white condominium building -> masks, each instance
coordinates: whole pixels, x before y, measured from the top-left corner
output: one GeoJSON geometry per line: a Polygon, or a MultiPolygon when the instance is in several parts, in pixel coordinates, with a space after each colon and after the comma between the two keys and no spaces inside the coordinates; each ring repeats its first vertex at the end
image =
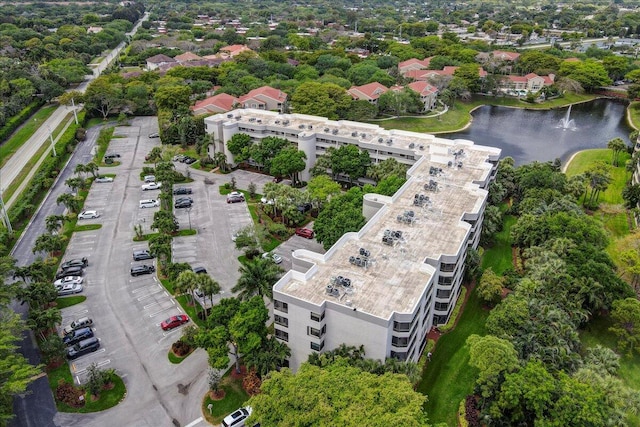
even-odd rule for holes
{"type": "Polygon", "coordinates": [[[293,267],[273,286],[275,335],[291,347],[290,367],[296,370],[312,353],[333,349],[342,344],[357,346],[364,345],[366,357],[383,360],[388,357],[417,361],[425,347],[429,330],[435,325],[446,323],[460,294],[467,248],[478,245],[489,184],[495,175],[500,150],[492,147],[478,146],[467,140],[448,140],[431,135],[402,131],[389,131],[373,125],[294,114],[280,114],[255,110],[236,110],[205,118],[206,130],[213,135],[216,148],[232,156],[226,149],[226,143],[234,133],[247,133],[256,141],[267,136],[283,137],[297,144],[307,155],[307,170],[328,147],[353,144],[369,152],[374,163],[392,157],[410,166],[405,185],[392,197],[370,194],[364,195],[363,214],[368,221],[360,231],[346,234],[324,254],[299,249],[293,253],[293,267]]]}

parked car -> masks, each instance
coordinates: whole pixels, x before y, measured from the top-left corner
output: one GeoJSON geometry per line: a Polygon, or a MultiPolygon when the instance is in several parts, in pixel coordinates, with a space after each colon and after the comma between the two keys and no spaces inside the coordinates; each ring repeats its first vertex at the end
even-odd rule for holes
{"type": "Polygon", "coordinates": [[[143,180],[144,180],[145,183],[155,182],[155,176],[153,175],[146,175],[143,180]]]}
{"type": "Polygon", "coordinates": [[[181,202],[185,202],[193,203],[193,199],[191,197],[187,196],[181,196],[183,197],[178,197],[175,199],[175,203],[181,202]]]}
{"type": "Polygon", "coordinates": [[[229,194],[228,194],[226,198],[226,202],[228,203],[232,203],[243,202],[245,201],[244,195],[242,193],[238,192],[233,192],[229,194]]]}
{"type": "Polygon", "coordinates": [[[65,270],[73,266],[80,266],[84,268],[88,266],[88,260],[86,257],[82,257],[84,258],[73,259],[66,261],[61,264],[61,269],[65,270]]]}
{"type": "Polygon", "coordinates": [[[149,138],[159,138],[159,133],[151,133],[150,135],[149,133],[149,138]]]}
{"type": "Polygon", "coordinates": [[[96,337],[92,337],[81,341],[73,346],[67,349],[67,359],[72,360],[77,358],[88,353],[97,351],[100,346],[100,342],[96,337]]]}
{"type": "Polygon", "coordinates": [[[192,164],[196,162],[197,160],[198,159],[188,156],[184,159],[184,163],[187,164],[192,164]]]}
{"type": "Polygon", "coordinates": [[[207,274],[207,270],[203,267],[195,267],[192,269],[194,273],[199,274],[207,274]]]}
{"type": "Polygon", "coordinates": [[[131,267],[130,272],[131,276],[137,276],[145,274],[151,274],[155,272],[155,267],[152,265],[139,265],[131,267]]]}
{"type": "Polygon", "coordinates": [[[249,406],[238,409],[224,418],[222,422],[222,427],[244,427],[246,419],[248,419],[252,412],[252,408],[249,406]]]}
{"type": "Polygon", "coordinates": [[[183,162],[186,156],[179,154],[181,155],[176,155],[171,159],[174,161],[176,161],[183,162]]]}
{"type": "Polygon", "coordinates": [[[262,254],[263,259],[264,258],[268,258],[271,257],[275,264],[281,264],[283,260],[283,258],[279,255],[275,253],[267,252],[266,252],[262,254]]]}
{"type": "Polygon", "coordinates": [[[139,207],[142,208],[149,208],[158,207],[160,204],[158,200],[152,199],[149,199],[145,200],[141,200],[139,203],[139,207]]]}
{"type": "Polygon", "coordinates": [[[94,336],[93,330],[89,327],[85,327],[83,328],[77,329],[68,334],[63,337],[63,343],[67,346],[71,346],[85,339],[90,338],[94,336]]]}
{"type": "Polygon", "coordinates": [[[56,285],[55,287],[57,291],[58,296],[62,296],[74,294],[79,293],[83,291],[83,288],[81,284],[66,284],[64,285],[56,285]]]}
{"type": "Polygon", "coordinates": [[[174,203],[174,208],[178,209],[181,208],[191,208],[192,206],[192,201],[187,199],[182,199],[184,200],[179,200],[174,203]]]}
{"type": "Polygon", "coordinates": [[[162,184],[163,183],[157,182],[150,182],[152,183],[143,184],[142,186],[142,190],[144,191],[153,190],[157,190],[161,188],[162,184]]]}
{"type": "Polygon", "coordinates": [[[93,325],[93,321],[91,318],[87,317],[83,317],[73,321],[63,329],[64,336],[65,335],[67,335],[71,333],[77,329],[88,327],[90,327],[93,325]]]}
{"type": "Polygon", "coordinates": [[[166,331],[180,326],[188,322],[189,322],[189,317],[186,315],[181,314],[183,315],[179,315],[173,316],[169,318],[162,322],[161,323],[161,328],[166,331]]]}
{"type": "Polygon", "coordinates": [[[148,250],[134,250],[133,253],[133,259],[134,261],[138,261],[152,259],[154,258],[149,252],[148,250]]]}
{"type": "Polygon", "coordinates": [[[54,286],[72,284],[82,284],[83,282],[83,277],[77,276],[67,276],[57,280],[54,282],[54,286]]]}
{"type": "Polygon", "coordinates": [[[72,266],[68,268],[69,269],[59,271],[56,275],[56,279],[60,279],[71,276],[83,276],[84,272],[83,267],[79,266],[72,266]]]}
{"type": "Polygon", "coordinates": [[[178,187],[172,190],[174,195],[179,195],[192,194],[192,189],[187,187],[178,187]]]}
{"type": "Polygon", "coordinates": [[[117,153],[107,153],[109,154],[105,154],[104,157],[105,161],[107,159],[113,159],[122,157],[117,153]]]}
{"type": "Polygon", "coordinates": [[[309,239],[313,239],[314,235],[314,234],[313,230],[306,228],[298,228],[295,230],[295,234],[302,237],[309,239]]]}
{"type": "Polygon", "coordinates": [[[95,178],[94,182],[95,181],[97,183],[104,183],[113,182],[113,177],[100,176],[100,177],[95,178]]]}
{"type": "Polygon", "coordinates": [[[83,211],[79,214],[78,215],[78,219],[89,219],[98,218],[100,215],[97,211],[93,210],[86,210],[88,211],[83,211]]]}

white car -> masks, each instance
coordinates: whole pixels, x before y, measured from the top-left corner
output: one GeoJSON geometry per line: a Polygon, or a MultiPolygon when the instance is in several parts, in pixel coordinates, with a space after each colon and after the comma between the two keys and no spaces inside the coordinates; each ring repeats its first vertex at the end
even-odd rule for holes
{"type": "Polygon", "coordinates": [[[283,258],[279,255],[275,253],[265,252],[267,253],[263,253],[262,257],[265,258],[271,257],[275,264],[281,264],[283,260],[283,258]]]}
{"type": "Polygon", "coordinates": [[[146,200],[141,200],[139,203],[139,207],[142,208],[149,208],[158,207],[160,204],[158,200],[153,199],[150,199],[146,200]]]}
{"type": "Polygon", "coordinates": [[[97,211],[93,210],[82,211],[78,216],[78,219],[89,219],[98,218],[100,215],[97,211]]]}
{"type": "Polygon", "coordinates": [[[231,414],[225,417],[222,422],[222,427],[244,427],[246,419],[250,416],[252,412],[252,408],[249,406],[238,409],[231,414]]]}
{"type": "Polygon", "coordinates": [[[79,276],[69,276],[62,278],[54,282],[54,286],[58,287],[59,286],[63,286],[69,284],[82,284],[83,282],[83,277],[79,276]]]}
{"type": "Polygon", "coordinates": [[[95,178],[95,182],[98,183],[104,183],[113,182],[113,177],[110,177],[103,176],[95,178]]]}
{"type": "Polygon", "coordinates": [[[150,182],[152,183],[143,184],[142,186],[142,190],[144,191],[153,190],[157,190],[161,188],[162,184],[161,182],[150,182]]]}
{"type": "Polygon", "coordinates": [[[61,296],[73,294],[82,292],[83,288],[82,285],[78,284],[68,284],[64,285],[56,286],[56,291],[57,289],[58,296],[61,296]]]}

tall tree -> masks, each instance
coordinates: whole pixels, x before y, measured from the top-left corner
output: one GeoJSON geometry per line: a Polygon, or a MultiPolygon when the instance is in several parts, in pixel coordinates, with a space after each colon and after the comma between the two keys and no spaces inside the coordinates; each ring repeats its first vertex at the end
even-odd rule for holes
{"type": "Polygon", "coordinates": [[[626,150],[627,146],[625,142],[621,138],[617,137],[619,138],[614,138],[607,142],[607,148],[613,150],[612,162],[613,166],[618,166],[619,157],[620,153],[626,150]]]}
{"type": "Polygon", "coordinates": [[[282,273],[282,269],[269,257],[257,257],[242,264],[239,269],[241,275],[236,285],[232,288],[232,292],[238,293],[238,297],[242,300],[247,300],[251,298],[255,295],[262,297],[272,298],[272,287],[277,281],[282,273]]]}
{"type": "Polygon", "coordinates": [[[293,148],[285,148],[278,153],[273,159],[271,163],[270,170],[271,173],[278,176],[289,176],[293,186],[296,186],[298,182],[298,174],[304,170],[306,166],[305,161],[307,157],[304,151],[293,148]]]}
{"type": "Polygon", "coordinates": [[[608,330],[618,338],[618,347],[621,351],[625,351],[630,355],[637,351],[640,344],[640,302],[635,298],[627,298],[622,300],[614,301],[611,313],[611,317],[613,321],[613,326],[608,330]]]}
{"type": "Polygon", "coordinates": [[[262,384],[261,393],[252,397],[248,403],[254,409],[248,424],[257,423],[264,425],[346,425],[388,426],[392,425],[408,427],[427,426],[427,419],[422,407],[426,397],[413,390],[406,376],[388,373],[380,376],[364,372],[358,368],[336,364],[322,368],[308,364],[303,364],[295,375],[288,369],[278,372],[273,372],[262,384]]]}

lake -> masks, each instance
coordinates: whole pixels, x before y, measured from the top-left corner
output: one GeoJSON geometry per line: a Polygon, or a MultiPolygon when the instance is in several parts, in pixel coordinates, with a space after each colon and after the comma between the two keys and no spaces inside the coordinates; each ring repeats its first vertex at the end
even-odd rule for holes
{"type": "Polygon", "coordinates": [[[440,135],[446,138],[461,138],[470,140],[479,145],[486,145],[501,148],[503,157],[509,156],[514,158],[516,164],[523,164],[535,161],[547,161],[559,158],[565,163],[572,154],[583,149],[596,148],[604,148],[611,139],[619,137],[629,144],[628,136],[632,130],[627,124],[625,118],[627,104],[616,100],[599,99],[571,106],[570,118],[575,127],[571,129],[563,129],[560,124],[565,117],[568,107],[554,110],[530,110],[493,106],[483,106],[473,112],[473,120],[471,126],[464,131],[440,135]]]}

